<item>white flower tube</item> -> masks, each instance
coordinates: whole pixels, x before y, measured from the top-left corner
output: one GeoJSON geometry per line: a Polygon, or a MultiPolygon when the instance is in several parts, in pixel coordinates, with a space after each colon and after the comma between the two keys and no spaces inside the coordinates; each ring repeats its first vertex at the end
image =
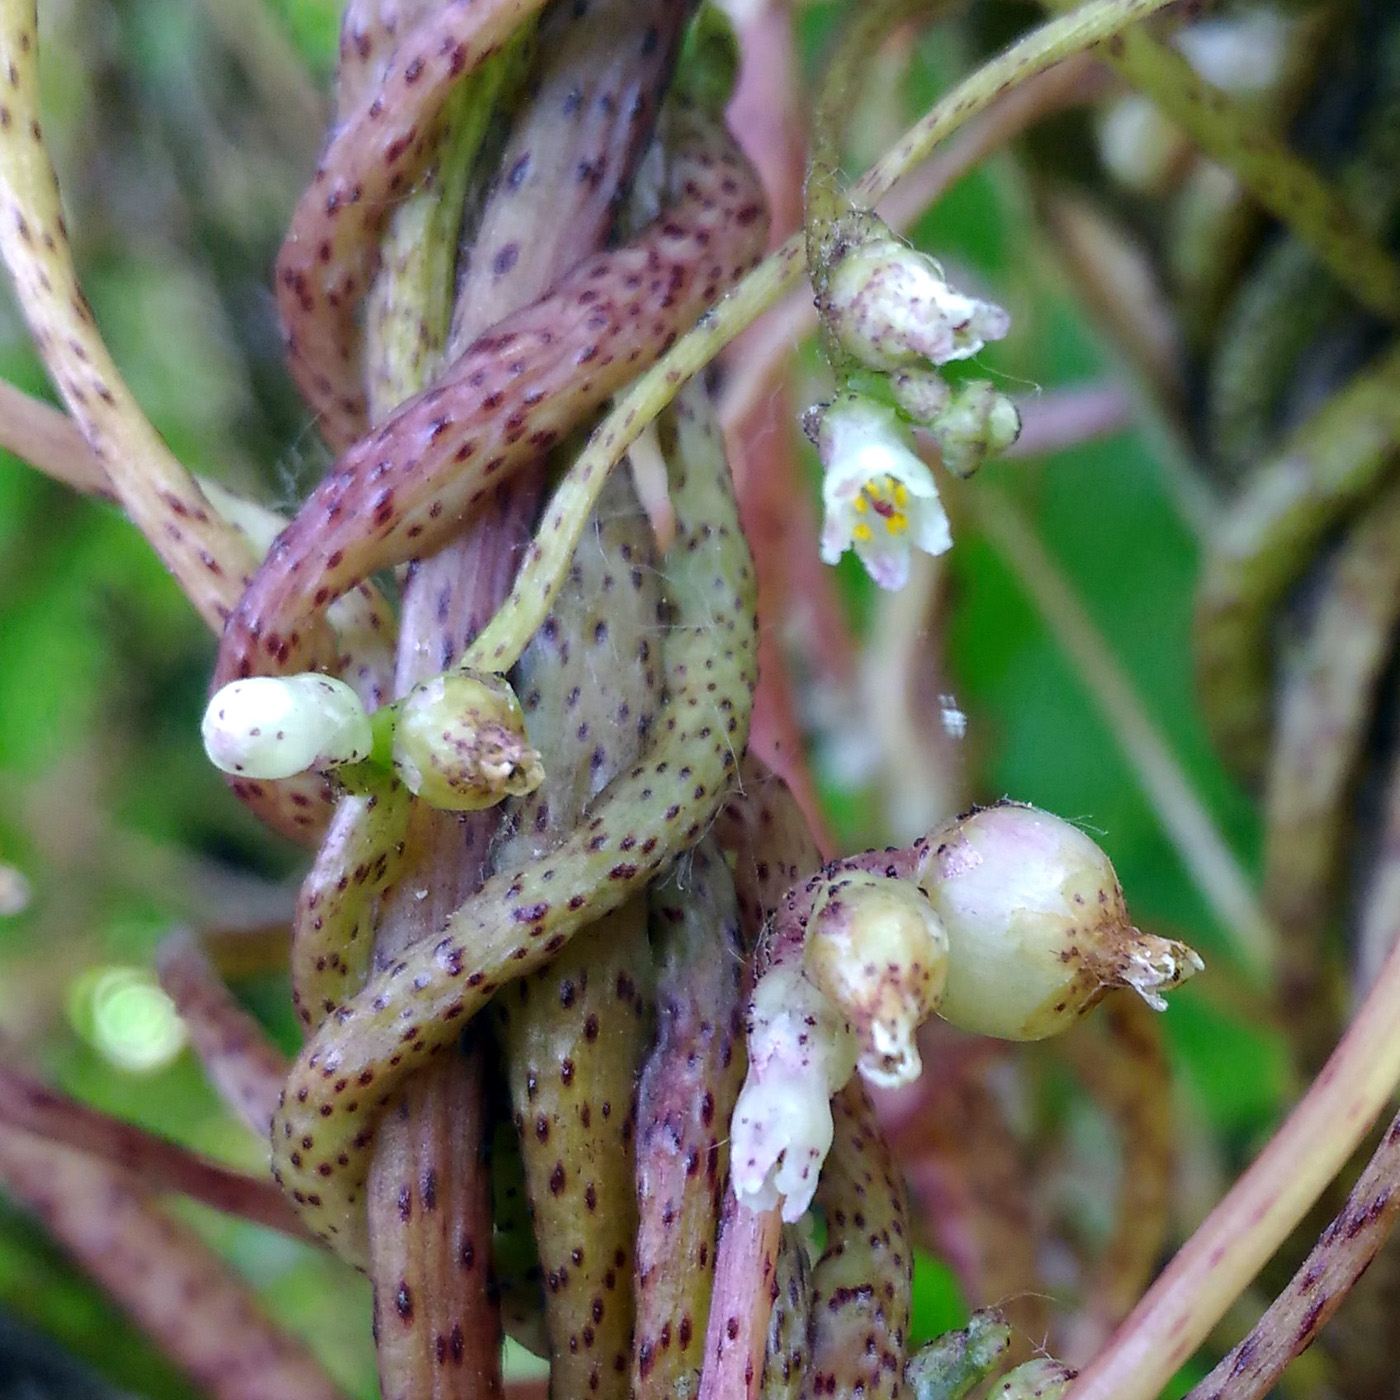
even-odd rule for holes
{"type": "Polygon", "coordinates": [[[830,1095],[848,1081],[856,1065],[857,1039],[826,997],[793,965],[772,967],[756,984],[749,1015],[749,1071],[733,1112],[730,1150],[732,1187],[740,1203],[759,1212],[781,1204],[783,1219],[791,1224],[802,1218],[815,1193],[819,1172],[833,1139],[830,1095]]]}
{"type": "Polygon", "coordinates": [[[201,727],[206,754],[221,771],[251,778],[276,781],[308,770],[335,766],[367,758],[372,748],[370,720],[357,694],[343,681],[314,672],[282,677],[256,677],[235,681],[221,688],[209,701],[201,727]]]}

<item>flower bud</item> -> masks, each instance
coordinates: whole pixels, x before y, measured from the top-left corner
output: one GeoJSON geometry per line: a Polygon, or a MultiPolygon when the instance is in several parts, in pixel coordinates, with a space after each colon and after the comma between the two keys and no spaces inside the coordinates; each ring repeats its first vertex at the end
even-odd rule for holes
{"type": "Polygon", "coordinates": [[[901,410],[917,423],[929,424],[946,410],[952,397],[952,389],[946,380],[934,369],[911,369],[890,375],[889,383],[894,398],[901,410]]]}
{"type": "Polygon", "coordinates": [[[830,269],[822,305],[825,321],[840,347],[868,368],[889,371],[925,362],[935,365],[976,355],[987,341],[1004,337],[1011,323],[1003,308],[953,290],[938,262],[905,244],[877,219],[870,219],[866,237],[855,240],[830,269]]]}
{"type": "Polygon", "coordinates": [[[749,1067],[731,1122],[731,1181],[737,1200],[757,1212],[782,1204],[782,1218],[790,1223],[800,1220],[810,1203],[834,1133],[830,1096],[848,1081],[857,1061],[857,1042],[841,1016],[798,967],[778,963],[757,982],[749,1010],[748,1041],[749,1067]]]}
{"type": "Polygon", "coordinates": [[[907,431],[890,408],[862,395],[848,394],[831,404],[809,412],[804,423],[825,468],[822,491],[825,517],[821,539],[821,557],[831,565],[852,547],[876,583],[886,589],[900,589],[908,579],[912,548],[938,555],[951,547],[949,524],[930,470],[913,451],[907,431]]]}
{"type": "Polygon", "coordinates": [[[929,423],[929,430],[940,446],[943,464],[950,473],[965,478],[972,476],[988,458],[998,455],[1014,444],[1020,433],[1021,423],[1019,412],[1012,401],[986,380],[972,380],[958,386],[946,407],[929,423]]]}
{"type": "Polygon", "coordinates": [[[935,832],[920,860],[920,883],[946,928],[949,943],[948,976],[939,1014],[961,1029],[1016,1040],[1038,1039],[1065,1029],[1113,987],[1131,987],[1157,1010],[1165,1007],[1160,993],[1182,982],[1204,965],[1186,945],[1139,932],[1129,921],[1123,896],[1110,862],[1098,846],[1072,824],[1029,806],[1006,803],[976,811],[935,832]]]}
{"type": "Polygon", "coordinates": [[[1059,1400],[1068,1390],[1078,1373],[1055,1359],[1042,1357],[1025,1363],[1013,1369],[994,1386],[989,1393],[988,1400],[1059,1400]]]}
{"type": "Polygon", "coordinates": [[[985,1380],[999,1364],[1010,1348],[1012,1337],[1011,1329],[1000,1312],[988,1309],[973,1312],[965,1329],[942,1334],[913,1354],[905,1365],[905,1385],[917,1400],[961,1400],[985,1380]]]}
{"type": "Polygon", "coordinates": [[[279,780],[314,768],[324,768],[365,759],[372,748],[370,719],[355,692],[343,681],[314,672],[281,677],[254,677],[235,681],[219,689],[209,701],[202,723],[202,737],[209,759],[222,771],[254,779],[279,780]]]}
{"type": "Polygon", "coordinates": [[[539,755],[528,743],[521,706],[504,678],[484,673],[458,671],[432,678],[418,686],[400,703],[393,741],[393,767],[409,789],[432,806],[456,812],[485,809],[510,796],[525,795],[535,790],[545,778],[539,755]]]}
{"type": "Polygon", "coordinates": [[[922,1069],[913,1033],[937,1007],[947,976],[948,938],[925,894],[916,885],[876,874],[855,871],[836,880],[815,909],[808,924],[805,971],[848,1022],[859,1043],[858,1071],[871,1083],[890,1088],[913,1081],[922,1069]]]}

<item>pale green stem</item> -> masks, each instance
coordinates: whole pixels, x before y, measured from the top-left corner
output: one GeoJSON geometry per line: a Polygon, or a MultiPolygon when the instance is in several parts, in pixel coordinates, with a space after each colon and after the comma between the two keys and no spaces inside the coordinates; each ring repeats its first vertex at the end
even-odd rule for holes
{"type": "Polygon", "coordinates": [[[0,127],[0,249],[45,365],[116,496],[206,622],[217,631],[238,599],[258,560],[247,543],[212,509],[195,481],[164,444],[125,384],[107,348],[79,283],[64,225],[56,177],[42,133],[37,72],[37,21],[34,0],[5,0],[0,6],[0,70],[10,75],[0,127]]]}
{"type": "Polygon", "coordinates": [[[981,489],[965,495],[978,524],[1033,601],[1099,708],[1188,874],[1233,942],[1245,966],[1261,981],[1269,976],[1276,958],[1277,936],[1250,882],[1096,627],[1033,531],[1005,495],[981,489]]]}
{"type": "Polygon", "coordinates": [[[1180,1251],[1106,1347],[1084,1371],[1069,1393],[1069,1400],[1150,1400],[1163,1388],[1297,1224],[1348,1159],[1400,1082],[1400,1038],[1395,1029],[1400,1013],[1400,945],[1392,929],[1392,950],[1372,991],[1315,1082],[1261,1154],[1180,1251]]]}
{"type": "MultiPolygon", "coordinates": [[[[796,233],[766,258],[622,396],[565,477],[545,512],[545,522],[530,549],[510,596],[463,660],[467,667],[507,671],[546,616],[567,574],[570,558],[609,471],[689,378],[695,375],[796,282],[804,270],[804,232],[796,233]]],[[[932,107],[850,190],[852,202],[863,209],[872,207],[949,136],[1009,89],[1165,6],[1170,0],[1092,0],[1074,13],[1041,26],[967,78],[932,107]]]]}

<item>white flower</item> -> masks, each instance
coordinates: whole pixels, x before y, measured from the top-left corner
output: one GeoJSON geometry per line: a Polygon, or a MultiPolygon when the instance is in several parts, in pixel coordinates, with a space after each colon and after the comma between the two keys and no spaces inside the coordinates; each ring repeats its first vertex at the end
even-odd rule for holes
{"type": "Polygon", "coordinates": [[[236,681],[221,688],[210,700],[201,727],[207,756],[220,770],[255,779],[278,780],[311,769],[357,761],[368,756],[372,746],[370,719],[355,692],[343,681],[313,672],[283,677],[257,677],[236,681]]]}
{"type": "Polygon", "coordinates": [[[739,1203],[759,1212],[781,1204],[784,1221],[799,1221],[811,1202],[834,1133],[829,1098],[849,1080],[856,1063],[857,1043],[845,1021],[823,994],[796,967],[775,965],[757,982],[749,1009],[747,1074],[731,1120],[731,1183],[739,1203]]]}
{"type": "Polygon", "coordinates": [[[1010,318],[1002,307],[952,289],[939,263],[907,245],[875,220],[872,236],[852,247],[832,268],[823,301],[824,319],[842,348],[870,369],[889,371],[924,362],[935,365],[976,355],[988,341],[1002,339],[1009,329],[1010,318]]]}
{"type": "Polygon", "coordinates": [[[952,543],[948,520],[930,470],[910,448],[907,433],[892,410],[859,395],[849,395],[809,416],[809,425],[825,470],[822,492],[825,515],[820,552],[825,563],[834,564],[847,549],[854,549],[876,584],[895,591],[908,582],[910,553],[915,548],[934,555],[947,551],[952,543]]]}

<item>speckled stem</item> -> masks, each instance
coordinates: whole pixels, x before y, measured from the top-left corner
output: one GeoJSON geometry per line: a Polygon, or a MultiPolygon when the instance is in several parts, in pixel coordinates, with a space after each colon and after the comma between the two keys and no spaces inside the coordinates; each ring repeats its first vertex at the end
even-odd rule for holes
{"type": "Polygon", "coordinates": [[[380,1126],[365,1188],[374,1291],[374,1326],[382,1397],[389,1400],[438,1400],[501,1395],[500,1320],[491,1279],[491,1188],[483,1159],[487,1133],[483,1055],[470,1038],[463,1051],[435,1062],[430,1071],[412,1077],[398,1093],[380,1126]]]}
{"type": "MultiPolygon", "coordinates": [[[[549,295],[499,324],[456,360],[442,381],[398,410],[385,426],[344,455],[285,532],[250,586],[223,635],[216,685],[246,674],[303,669],[324,660],[324,641],[316,612],[371,572],[432,550],[453,532],[499,482],[554,444],[673,339],[750,263],[761,243],[763,219],[750,171],[713,123],[678,111],[671,134],[675,156],[667,185],[678,193],[672,206],[625,248],[586,260],[549,295]]],[[[252,799],[251,784],[233,786],[252,799]]]]}
{"type": "Polygon", "coordinates": [[[745,756],[735,792],[720,810],[716,822],[716,837],[722,847],[734,856],[734,883],[746,944],[754,947],[766,921],[792,887],[823,864],[818,846],[799,804],[786,783],[751,756],[745,756]]]}
{"type": "Polygon", "coordinates": [[[401,37],[408,37],[426,17],[441,6],[441,0],[347,0],[341,17],[335,87],[336,127],[354,114],[384,81],[390,69],[401,37]]]}
{"type": "Polygon", "coordinates": [[[182,933],[165,940],[158,953],[158,970],[161,984],[185,1023],[192,1044],[222,1101],[260,1138],[266,1137],[287,1068],[287,1061],[255,1018],[241,1007],[192,934],[182,933]]]}
{"type": "Polygon", "coordinates": [[[1275,1299],[1253,1330],[1187,1395],[1186,1400],[1255,1400],[1268,1394],[1290,1361],[1310,1346],[1391,1235],[1400,1211],[1400,1120],[1392,1121],[1337,1217],[1332,1221],[1282,1293],[1275,1299]]]}
{"type": "Polygon", "coordinates": [[[215,630],[222,626],[255,566],[255,555],[210,505],[188,472],[170,453],[127,389],[103,341],[76,277],[53,169],[42,137],[37,78],[37,32],[34,0],[5,0],[0,7],[0,76],[0,120],[0,247],[38,349],[65,402],[126,511],[172,573],[201,616],[215,630]]]}
{"type": "MultiPolygon", "coordinates": [[[[492,322],[538,296],[580,256],[605,241],[619,196],[649,134],[685,7],[668,0],[640,7],[610,1],[587,12],[557,5],[544,19],[540,36],[543,63],[531,74],[528,105],[516,121],[499,162],[500,175],[481,212],[469,264],[459,284],[455,316],[435,284],[451,273],[461,201],[450,172],[395,216],[390,256],[371,296],[370,377],[373,404],[404,396],[438,368],[441,349],[468,345],[492,322]],[[446,268],[434,268],[427,242],[446,243],[446,268]]],[[[455,1119],[481,1115],[480,1052],[466,1062],[447,1058],[414,1078],[376,1141],[369,1196],[374,1278],[378,1295],[381,1385],[386,1395],[432,1393],[447,1396],[488,1394],[498,1388],[496,1289],[484,1294],[492,1240],[485,1177],[455,1119]],[[422,1208],[407,1218],[396,1207],[430,1173],[440,1184],[439,1212],[456,1211],[457,1252],[445,1255],[422,1208]],[[406,1316],[398,1301],[417,1298],[406,1316]]],[[[455,660],[507,589],[514,547],[531,523],[537,492],[528,470],[492,499],[460,540],[414,569],[406,594],[398,682],[401,691],[455,660]]],[[[387,899],[389,925],[407,920],[425,931],[413,889],[430,884],[441,914],[478,888],[496,813],[458,821],[419,808],[414,817],[426,830],[400,899],[387,899]]],[[[581,1290],[598,1288],[616,1245],[629,1250],[635,1221],[624,1219],[606,1251],[596,1229],[588,1233],[591,1270],[570,1269],[581,1290]]],[[[629,1099],[635,1055],[623,1054],[620,1074],[596,1084],[605,1101],[629,1099]]],[[[614,1297],[603,1341],[630,1343],[630,1300],[614,1297]]],[[[581,743],[569,723],[565,751],[552,755],[551,768],[570,771],[581,743]]],[[[396,956],[405,943],[389,930],[380,938],[380,955],[396,956]]],[[[576,1307],[572,1320],[576,1354],[580,1328],[596,1324],[576,1307]]],[[[572,1211],[552,1236],[556,1244],[577,1228],[572,1211]]],[[[579,1084],[594,1083],[589,1058],[584,1052],[579,1084]]],[[[591,667],[597,651],[580,646],[579,664],[591,667]]],[[[626,1149],[621,1112],[610,1133],[626,1149]]],[[[620,943],[609,952],[616,961],[636,952],[620,943]]],[[[578,1012],[572,1032],[582,1042],[586,1017],[578,1012]]],[[[536,1184],[548,1203],[549,1165],[536,1184]]],[[[452,147],[477,137],[455,131],[452,147]]],[[[591,692],[592,670],[576,678],[591,692]]],[[[548,1151],[532,1133],[537,1156],[548,1151]]],[[[560,814],[566,830],[577,814],[560,814]]]]}
{"type": "Polygon", "coordinates": [[[1400,1076],[1400,1040],[1395,1035],[1396,1008],[1400,1006],[1400,945],[1395,945],[1395,906],[1386,908],[1392,950],[1376,982],[1326,1066],[1264,1150],[1165,1269],[1105,1347],[1088,1363],[1070,1393],[1075,1400],[1146,1400],[1157,1395],[1297,1223],[1348,1158],[1382,1106],[1389,1102],[1400,1076]]]}
{"type": "Polygon", "coordinates": [[[141,1179],[148,1191],[180,1193],[218,1210],[296,1236],[304,1232],[281,1193],[264,1177],[252,1177],[199,1156],[183,1147],[76,1101],[15,1068],[19,1047],[4,1046],[5,1062],[0,1068],[0,1121],[5,1131],[21,1130],[37,1138],[72,1148],[141,1179]]]}
{"type": "Polygon", "coordinates": [[[663,569],[676,614],[661,651],[668,700],[646,759],[603,793],[588,822],[554,852],[517,870],[499,874],[441,926],[441,933],[377,976],[323,1026],[294,1065],[273,1132],[273,1167],[312,1227],[353,1260],[363,1260],[363,1226],[357,1202],[375,1114],[409,1070],[453,1042],[459,1023],[486,1003],[503,982],[528,974],[560,950],[577,930],[629,899],[678,851],[696,842],[724,796],[743,746],[754,677],[753,578],[715,432],[682,412],[681,430],[699,439],[680,455],[688,465],[671,483],[680,529],[663,569]],[[708,471],[689,465],[708,456],[708,471]]]}
{"type": "MultiPolygon", "coordinates": [[[[1386,320],[1400,320],[1400,263],[1369,233],[1340,191],[1260,124],[1254,112],[1202,78],[1183,55],[1139,28],[1115,36],[1104,45],[1104,57],[1126,80],[1160,107],[1205,153],[1227,167],[1261,204],[1305,242],[1358,302],[1386,320]]],[[[1050,0],[1050,9],[1067,9],[1072,0],[1050,0]]]]}
{"type": "MultiPolygon", "coordinates": [[[[278,260],[276,284],[291,372],[308,404],[315,410],[323,435],[339,451],[362,436],[368,424],[356,310],[367,291],[378,259],[379,234],[395,200],[409,191],[436,145],[437,120],[452,91],[498,51],[542,6],[545,0],[447,0],[398,38],[387,63],[373,63],[353,111],[343,111],[338,128],[294,214],[278,260]]],[[[347,96],[360,89],[360,75],[354,75],[347,96]]]]}
{"type": "Polygon", "coordinates": [[[314,862],[298,893],[291,954],[292,998],[299,1019],[307,1029],[320,1023],[363,985],[372,953],[375,903],[379,895],[403,873],[411,798],[406,788],[395,779],[387,777],[376,783],[374,790],[342,797],[314,862]]]}
{"type": "Polygon", "coordinates": [[[328,1377],[303,1344],[279,1330],[262,1313],[250,1289],[190,1229],[160,1210],[142,1185],[125,1171],[5,1126],[0,1129],[0,1178],[8,1194],[37,1215],[44,1225],[211,1400],[344,1400],[344,1394],[328,1377]]]}
{"type": "Polygon", "coordinates": [[[756,1400],[763,1377],[780,1248],[781,1226],[778,1208],[760,1212],[739,1204],[731,1189],[726,1191],[723,1204],[699,1400],[756,1400]]]}
{"type": "Polygon", "coordinates": [[[772,1290],[772,1310],[769,1320],[766,1354],[760,1392],[762,1400],[797,1400],[805,1381],[811,1358],[812,1267],[799,1226],[784,1226],[782,1232],[772,1290]]]}
{"type": "Polygon", "coordinates": [[[1267,783],[1263,898],[1281,934],[1279,993],[1300,1069],[1314,1074],[1330,1049],[1345,1011],[1340,950],[1336,942],[1334,901],[1346,842],[1349,801],[1358,764],[1368,737],[1382,671],[1390,658],[1395,624],[1400,618],[1400,488],[1391,485],[1355,525],[1330,565],[1308,622],[1306,643],[1284,662],[1267,783]]]}
{"type": "MultiPolygon", "coordinates": [[[[543,1283],[553,1395],[627,1396],[635,1317],[633,1267],[639,1217],[634,1189],[637,1073],[652,1031],[653,993],[645,898],[638,894],[575,938],[548,966],[499,993],[495,1003],[543,1283]]],[[[656,638],[667,619],[649,529],[628,480],[617,478],[573,561],[570,583],[513,674],[547,776],[537,793],[512,805],[505,840],[493,856],[496,869],[510,869],[547,855],[581,825],[599,792],[637,761],[657,723],[662,700],[656,638]]]]}
{"type": "Polygon", "coordinates": [[[907,1237],[907,1204],[902,1180],[863,1084],[856,1078],[832,1100],[835,1134],[816,1194],[828,1221],[828,1243],[812,1272],[812,1357],[802,1397],[861,1395],[867,1400],[895,1400],[901,1394],[912,1290],[912,1249],[907,1237]]]}
{"type": "MultiPolygon", "coordinates": [[[[1212,457],[1233,475],[1240,475],[1263,456],[1281,410],[1286,411],[1289,385],[1309,368],[1308,351],[1348,310],[1346,293],[1304,242],[1293,237],[1267,250],[1225,312],[1210,366],[1208,440],[1212,457]]],[[[1338,182],[1359,222],[1372,234],[1384,237],[1392,223],[1400,191],[1400,63],[1393,57],[1381,63],[1380,89],[1371,102],[1354,154],[1338,182]]],[[[1313,56],[1322,37],[1312,27],[1303,52],[1313,56]]],[[[1392,30],[1387,41],[1393,54],[1400,46],[1400,36],[1392,30]]]]}
{"type": "MultiPolygon", "coordinates": [[[[470,664],[485,667],[509,665],[550,608],[565,575],[569,558],[607,474],[685,384],[800,279],[805,266],[803,233],[794,234],[750,272],[616,402],[556,492],[507,601],[480,640],[470,664]]],[[[1171,0],[1090,0],[1077,11],[1038,28],[948,92],[851,187],[850,198],[857,208],[871,208],[943,141],[1008,90],[1056,64],[1099,43],[1168,4],[1171,0]]]]}
{"type": "Polygon", "coordinates": [[[632,1366],[632,1393],[640,1400],[666,1400],[698,1394],[715,1260],[717,1229],[726,1165],[725,1139],[742,1075],[744,948],[730,873],[716,842],[707,838],[651,893],[650,916],[657,967],[657,1037],[643,1067],[638,1096],[637,1198],[641,1215],[637,1243],[637,1337],[632,1366]]]}
{"type": "Polygon", "coordinates": [[[1299,576],[1329,530],[1371,492],[1393,464],[1400,439],[1400,351],[1392,348],[1338,390],[1252,479],[1210,543],[1197,594],[1194,643],[1197,685],[1204,714],[1219,752],[1244,776],[1258,777],[1267,755],[1272,704],[1272,654],[1270,621],[1279,602],[1299,576]]]}
{"type": "MultiPolygon", "coordinates": [[[[706,1333],[700,1400],[737,1400],[740,1396],[756,1397],[762,1384],[779,1259],[781,1224],[777,1208],[760,1213],[738,1203],[731,1189],[725,1191],[717,1250],[713,1292],[706,1333]]],[[[766,919],[799,876],[818,867],[821,857],[805,819],[786,784],[750,756],[742,764],[738,786],[718,814],[714,833],[722,848],[733,854],[736,899],[746,946],[756,944],[766,919]]]]}

